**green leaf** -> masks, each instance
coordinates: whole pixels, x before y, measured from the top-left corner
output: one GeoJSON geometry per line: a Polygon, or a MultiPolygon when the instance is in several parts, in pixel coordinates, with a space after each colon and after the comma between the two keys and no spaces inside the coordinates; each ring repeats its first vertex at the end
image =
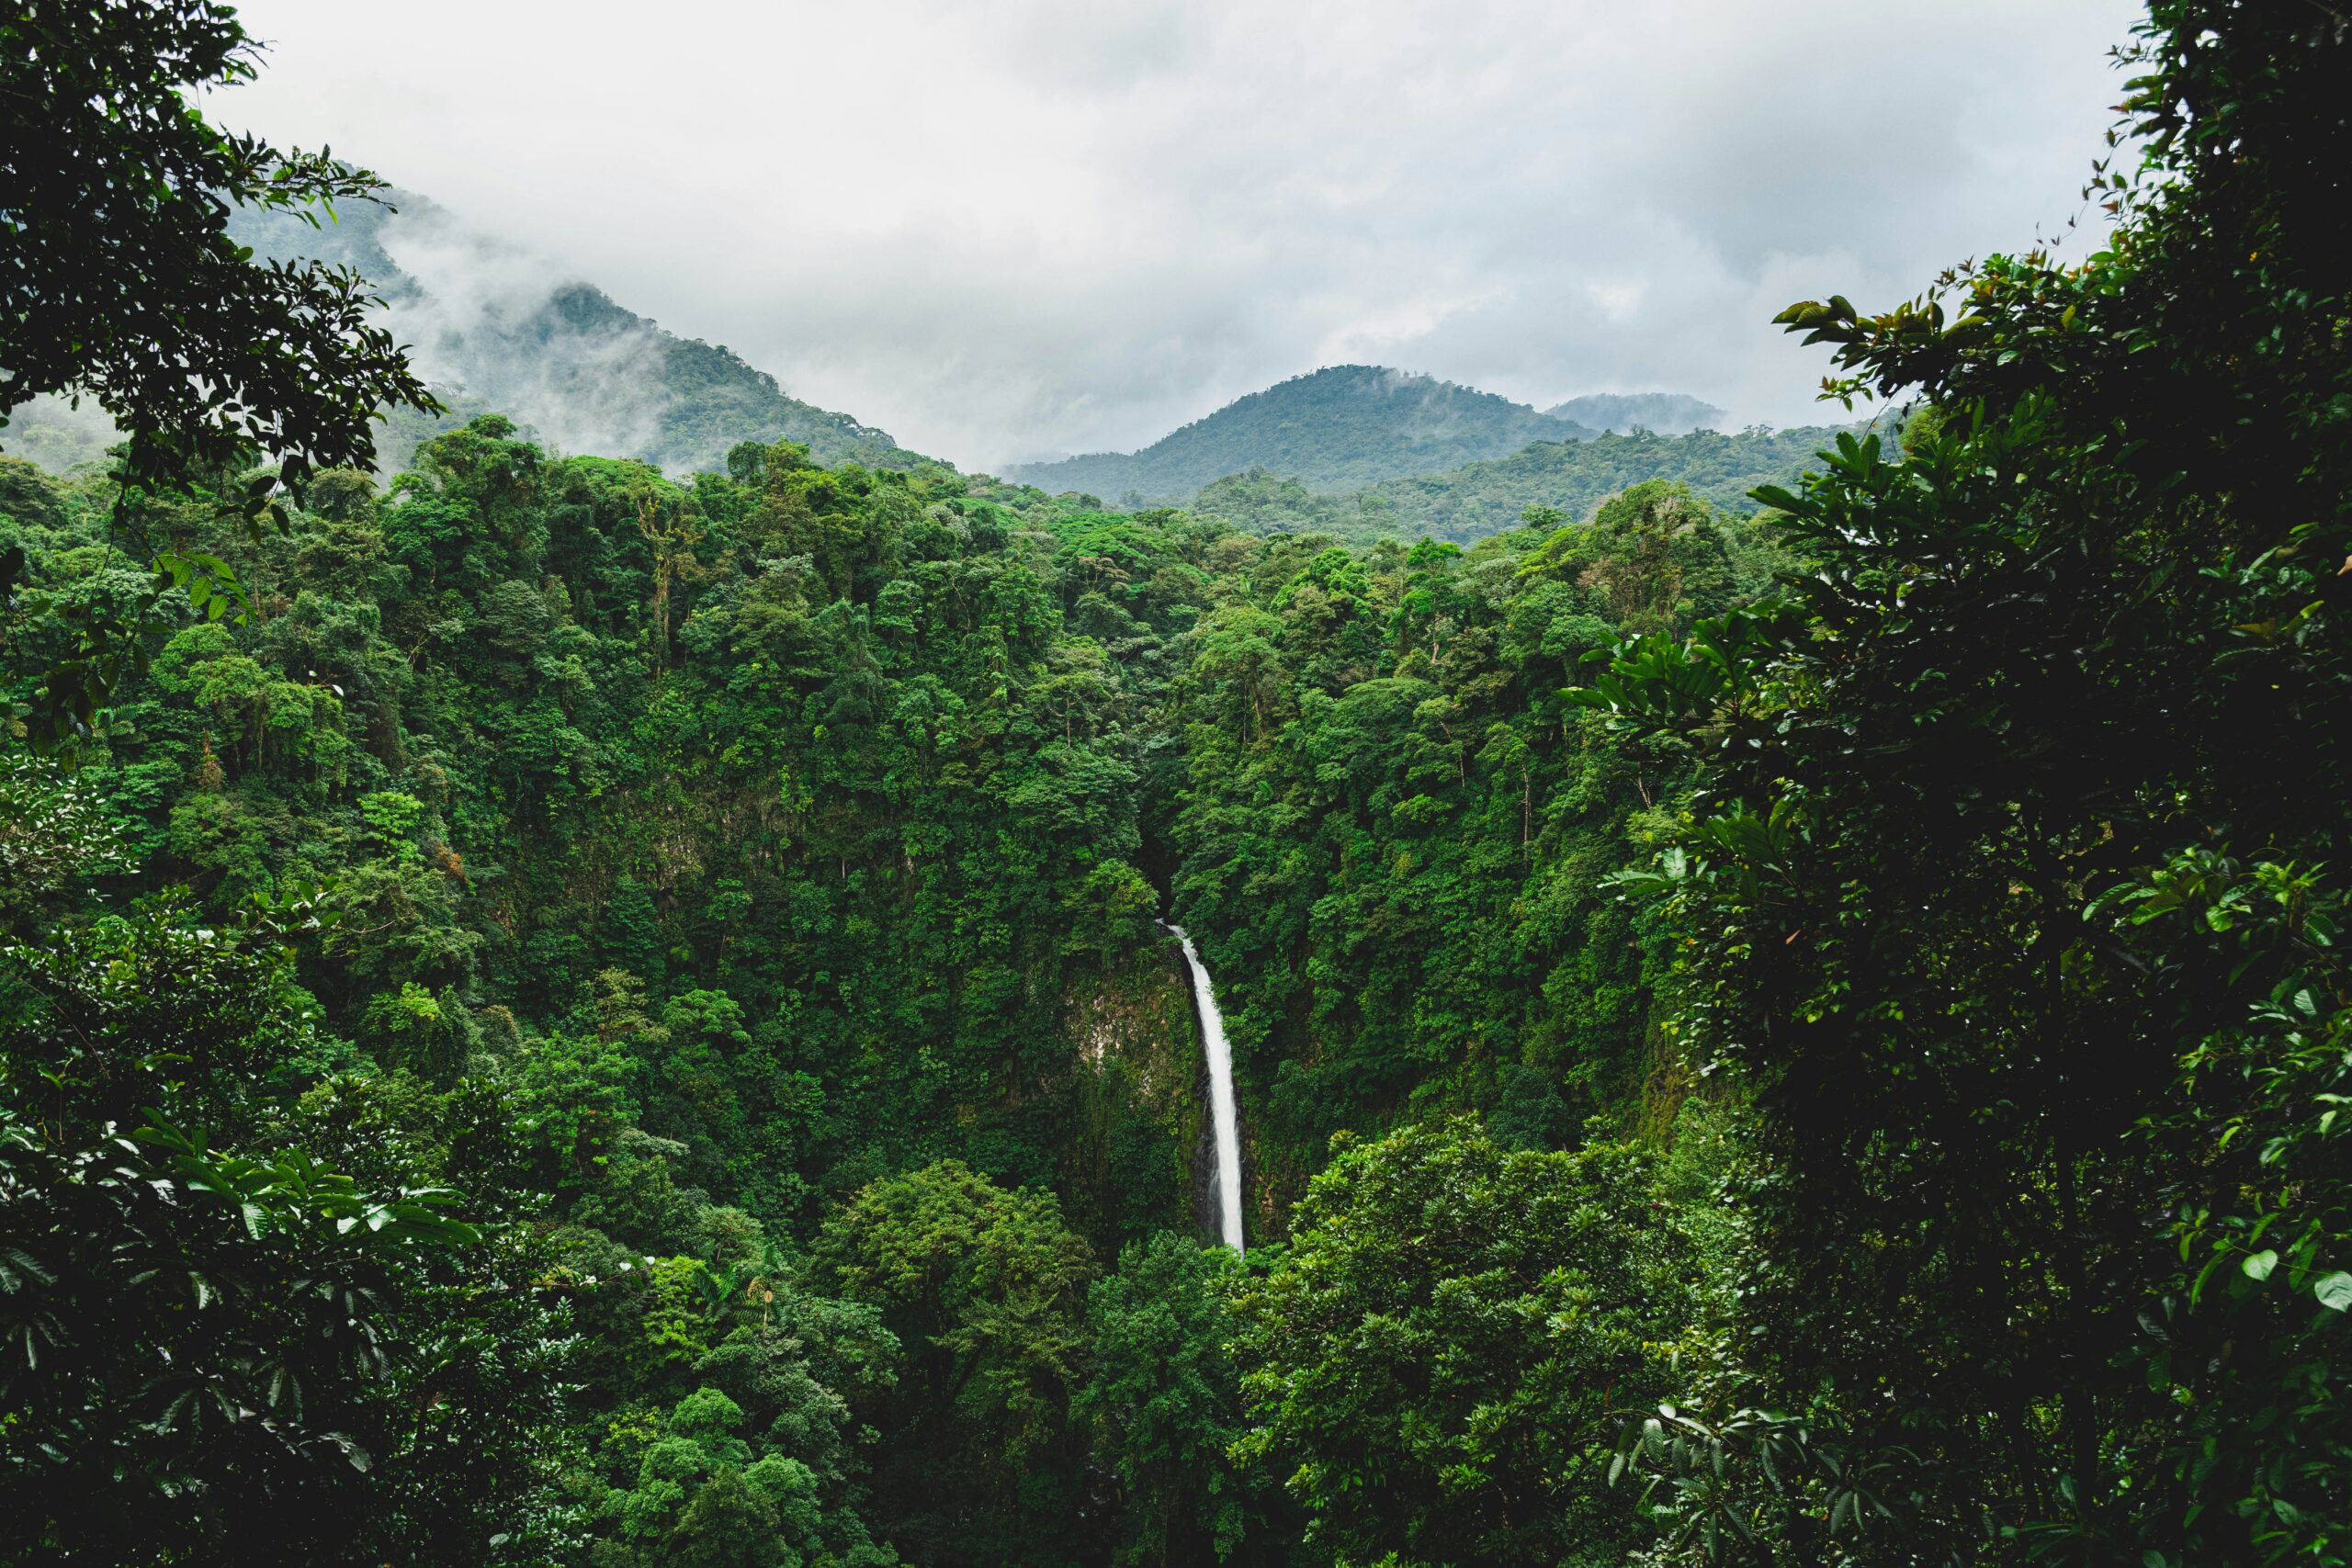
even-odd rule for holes
{"type": "Polygon", "coordinates": [[[2278,1259],[2278,1254],[2270,1248],[2245,1258],[2241,1268],[2247,1277],[2257,1281],[2267,1280],[2278,1259]]]}
{"type": "Polygon", "coordinates": [[[2352,1311],[2352,1272],[2338,1270],[2322,1278],[2314,1283],[2314,1293],[2322,1305],[2337,1312],[2352,1311]]]}

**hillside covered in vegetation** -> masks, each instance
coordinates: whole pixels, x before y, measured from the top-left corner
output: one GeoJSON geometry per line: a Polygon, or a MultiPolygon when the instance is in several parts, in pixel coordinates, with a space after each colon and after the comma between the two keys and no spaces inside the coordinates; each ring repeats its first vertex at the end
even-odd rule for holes
{"type": "MultiPolygon", "coordinates": [[[[385,205],[358,201],[315,226],[291,212],[257,205],[242,208],[231,218],[227,232],[264,261],[322,262],[352,268],[387,302],[389,326],[412,350],[444,407],[435,414],[393,406],[378,446],[386,478],[408,466],[418,444],[493,408],[563,450],[631,457],[673,472],[720,468],[729,448],[743,440],[797,442],[824,461],[901,467],[917,460],[883,432],[788,396],[775,381],[723,345],[681,338],[617,304],[596,287],[471,231],[426,197],[388,189],[385,205]],[[429,279],[401,265],[396,252],[430,269],[429,279]]],[[[69,409],[59,400],[46,399],[17,412],[5,434],[6,449],[58,473],[105,461],[106,448],[121,435],[96,408],[69,409]]]]}
{"type": "Polygon", "coordinates": [[[1091,493],[1125,504],[1182,500],[1215,479],[1259,467],[1293,479],[1317,493],[1351,489],[1396,476],[1438,472],[1473,459],[1508,456],[1536,441],[1571,438],[1589,433],[1491,393],[1380,367],[1343,365],[1300,376],[1238,400],[1134,454],[1100,454],[1009,468],[1007,477],[1050,491],[1091,493]]]}
{"type": "Polygon", "coordinates": [[[282,210],[249,206],[232,217],[229,231],[262,257],[320,260],[354,266],[388,301],[390,321],[450,406],[447,414],[423,422],[396,412],[382,446],[389,474],[405,467],[418,441],[493,409],[567,451],[636,458],[672,472],[718,469],[738,442],[792,440],[823,461],[899,467],[909,460],[888,434],[786,395],[775,379],[723,345],[681,337],[617,304],[595,285],[476,232],[421,194],[391,189],[387,204],[349,204],[332,223],[314,227],[282,210]]]}
{"type": "Polygon", "coordinates": [[[1360,544],[1428,537],[1466,544],[1510,530],[1528,518],[1586,521],[1609,496],[1651,480],[1679,484],[1718,507],[1743,513],[1756,510],[1751,491],[1763,485],[1790,485],[1835,442],[1841,427],[1756,430],[1724,435],[1707,430],[1672,438],[1645,433],[1536,443],[1506,457],[1474,462],[1443,473],[1388,479],[1348,494],[1317,495],[1302,483],[1259,468],[1204,485],[1189,504],[1190,512],[1250,533],[1317,533],[1360,544]]]}
{"type": "MultiPolygon", "coordinates": [[[[1594,527],[1353,555],[1323,540],[1258,541],[1170,513],[1134,518],[973,499],[958,481],[811,465],[798,447],[739,448],[729,473],[681,487],[633,461],[548,458],[492,416],[433,439],[383,495],[358,474],[324,475],[291,533],[252,546],[191,500],[182,515],[252,595],[243,626],[200,618],[162,632],[149,676],[123,686],[71,778],[18,770],[16,797],[79,815],[113,859],[97,884],[62,863],[32,908],[145,967],[205,929],[214,967],[263,964],[269,941],[247,911],[321,899],[338,918],[244,984],[232,1131],[377,1171],[398,1147],[409,1179],[497,1188],[552,1284],[540,1307],[586,1334],[576,1457],[544,1475],[543,1521],[624,1542],[679,1520],[637,1495],[646,1441],[720,1396],[749,1412],[748,1452],[809,1463],[763,1380],[816,1378],[852,1427],[812,1497],[924,1560],[1034,1552],[1047,1526],[1074,1552],[1112,1547],[1074,1502],[1117,1472],[1127,1381],[1169,1377],[1151,1341],[1097,1349],[1118,1292],[1206,1291],[1216,1272],[1163,1250],[1195,1229],[1196,1047],[1159,910],[1199,920],[1223,976],[1251,1116],[1251,1229],[1280,1235],[1333,1134],[1451,1108],[1486,1112],[1511,1147],[1568,1146],[1589,1116],[1636,1116],[1645,1063],[1642,959],[1590,939],[1610,903],[1558,867],[1623,855],[1644,784],[1601,751],[1548,747],[1577,658],[1635,626],[1681,626],[1760,588],[1775,558],[1746,527],[1662,485],[1627,495],[1594,527]],[[1054,1275],[1000,1279],[966,1306],[898,1298],[899,1203],[942,1204],[1054,1275]],[[724,1285],[792,1275],[789,1343],[724,1285]],[[922,1347],[1016,1305],[1024,1322],[926,1371],[922,1347]],[[108,886],[186,888],[122,923],[94,900],[108,886]],[[827,1365],[861,1334],[862,1371],[827,1365]]],[[[58,647],[78,604],[133,588],[140,574],[105,544],[113,492],[6,463],[6,542],[27,550],[47,613],[19,646],[58,647]]],[[[116,1022],[134,998],[66,990],[21,998],[14,1049],[78,1074],[96,1063],[36,1046],[60,1005],[116,1022]]],[[[1196,1433],[1226,1508],[1261,1487],[1196,1433]]],[[[1155,1511],[1205,1507],[1198,1474],[1159,1480],[1155,1511]]],[[[1200,1296],[1204,1352],[1239,1330],[1200,1296]]],[[[526,1383],[517,1380],[479,1418],[514,1421],[526,1383]]],[[[1238,1383],[1195,1419],[1237,1424],[1238,1383]]]]}

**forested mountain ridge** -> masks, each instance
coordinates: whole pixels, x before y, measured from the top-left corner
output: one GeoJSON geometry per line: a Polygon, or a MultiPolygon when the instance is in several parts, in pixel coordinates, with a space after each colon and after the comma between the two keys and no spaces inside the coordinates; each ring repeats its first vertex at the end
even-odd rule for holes
{"type": "Polygon", "coordinates": [[[1497,395],[1379,366],[1329,367],[1243,397],[1133,454],[1098,454],[1007,468],[1007,476],[1053,491],[1086,491],[1117,502],[1181,502],[1215,479],[1258,466],[1296,479],[1316,492],[1350,489],[1397,475],[1436,472],[1470,459],[1507,456],[1533,441],[1568,438],[1589,433],[1497,395]]]}
{"type": "Polygon", "coordinates": [[[1430,536],[1465,544],[1516,527],[1531,508],[1584,520],[1608,495],[1653,479],[1682,483],[1718,506],[1749,510],[1748,492],[1760,484],[1790,484],[1835,436],[1836,427],[1716,433],[1707,423],[1722,412],[1679,395],[1595,396],[1542,413],[1482,392],[1372,367],[1341,367],[1295,378],[1236,402],[1135,454],[1104,454],[1008,468],[1019,481],[1058,491],[1089,493],[1136,506],[1156,499],[1250,533],[1318,533],[1358,544],[1430,536]],[[1561,416],[1579,407],[1601,423],[1589,427],[1561,416]]]}

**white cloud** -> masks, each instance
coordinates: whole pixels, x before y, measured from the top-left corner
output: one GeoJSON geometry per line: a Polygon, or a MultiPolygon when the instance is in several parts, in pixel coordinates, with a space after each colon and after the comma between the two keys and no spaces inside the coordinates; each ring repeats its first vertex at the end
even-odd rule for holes
{"type": "Polygon", "coordinates": [[[1340,356],[1372,357],[1538,402],[1598,389],[1685,389],[1750,419],[1807,421],[1822,362],[1768,326],[1788,299],[1837,290],[1863,302],[1909,296],[1950,261],[2028,243],[2081,211],[2078,191],[2120,88],[2104,61],[2133,14],[2120,0],[1357,0],[1342,3],[869,0],[856,6],[678,0],[664,7],[413,0],[402,6],[247,0],[247,21],[273,48],[260,83],[215,104],[225,120],[363,159],[482,230],[525,242],[676,332],[729,344],[800,396],[882,426],[910,446],[979,467],[1035,453],[1135,446],[1242,393],[1340,356]]]}
{"type": "Polygon", "coordinates": [[[628,454],[649,447],[658,434],[662,355],[657,339],[645,333],[568,333],[547,338],[535,330],[555,290],[571,280],[547,259],[521,248],[485,241],[436,212],[407,213],[383,226],[385,253],[419,287],[416,294],[392,299],[390,322],[397,340],[410,346],[412,362],[429,385],[458,387],[523,420],[550,448],[566,453],[628,454]]]}

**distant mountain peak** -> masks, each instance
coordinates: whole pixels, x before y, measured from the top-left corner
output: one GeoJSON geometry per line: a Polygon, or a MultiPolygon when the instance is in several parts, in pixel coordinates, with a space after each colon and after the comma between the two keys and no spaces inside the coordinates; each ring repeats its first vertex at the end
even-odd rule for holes
{"type": "Polygon", "coordinates": [[[1244,396],[1134,453],[1101,453],[1012,468],[1007,477],[1056,491],[1082,491],[1110,498],[1182,499],[1218,478],[1257,468],[1297,479],[1315,491],[1335,492],[1393,478],[1441,471],[1469,461],[1510,456],[1534,442],[1580,438],[1595,433],[1489,392],[1391,367],[1351,364],[1322,367],[1244,396]]]}

